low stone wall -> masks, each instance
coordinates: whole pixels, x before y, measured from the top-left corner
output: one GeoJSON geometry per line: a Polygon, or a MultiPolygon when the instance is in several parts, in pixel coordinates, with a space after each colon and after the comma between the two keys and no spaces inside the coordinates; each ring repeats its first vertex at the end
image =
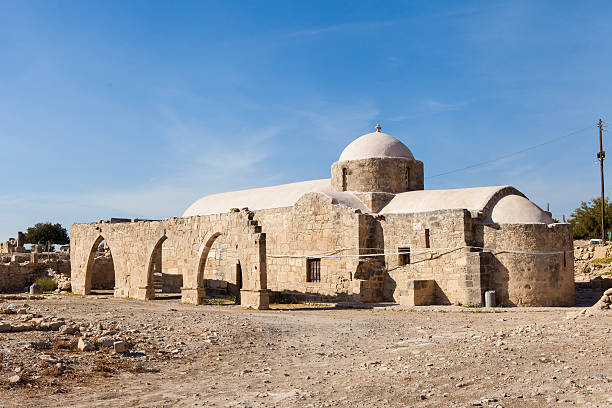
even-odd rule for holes
{"type": "Polygon", "coordinates": [[[27,286],[31,285],[38,277],[50,277],[56,280],[59,289],[70,290],[70,262],[67,255],[58,253],[40,254],[27,254],[14,254],[10,257],[0,257],[0,261],[5,261],[0,264],[0,292],[19,292],[27,290],[27,286]]]}

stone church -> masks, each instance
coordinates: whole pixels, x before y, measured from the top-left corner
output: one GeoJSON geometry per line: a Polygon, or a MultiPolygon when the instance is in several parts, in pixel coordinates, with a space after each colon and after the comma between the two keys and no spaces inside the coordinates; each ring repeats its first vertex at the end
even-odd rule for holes
{"type": "Polygon", "coordinates": [[[424,190],[424,166],[400,140],[382,132],[378,124],[376,131],[362,136],[350,143],[331,166],[331,178],[205,196],[191,205],[182,216],[163,220],[111,219],[94,223],[73,225],[71,231],[72,290],[83,295],[91,292],[95,257],[102,241],[112,254],[115,296],[153,300],[159,290],[181,293],[182,302],[199,304],[212,294],[234,295],[244,307],[267,308],[271,297],[288,296],[335,301],[392,302],[409,305],[452,304],[474,305],[483,303],[484,291],[494,290],[497,305],[518,306],[565,306],[574,304],[573,249],[571,224],[553,222],[550,213],[542,210],[511,185],[441,190],[424,190]]]}

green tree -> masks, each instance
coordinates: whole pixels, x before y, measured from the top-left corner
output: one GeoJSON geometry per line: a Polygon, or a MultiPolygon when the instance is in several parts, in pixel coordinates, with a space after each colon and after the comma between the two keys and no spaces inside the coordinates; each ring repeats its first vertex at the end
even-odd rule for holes
{"type": "Polygon", "coordinates": [[[46,223],[38,223],[34,226],[27,229],[25,236],[25,243],[32,244],[40,243],[44,244],[50,241],[52,244],[64,245],[69,243],[68,231],[58,223],[54,224],[48,222],[46,223]]]}
{"type": "MultiPolygon", "coordinates": [[[[600,198],[595,198],[588,202],[581,202],[581,206],[573,211],[568,220],[573,226],[574,239],[580,239],[601,238],[601,224],[600,220],[601,216],[600,212],[601,200],[600,198]]],[[[604,201],[605,209],[605,226],[606,232],[611,231],[612,221],[612,205],[606,197],[604,201]]]]}

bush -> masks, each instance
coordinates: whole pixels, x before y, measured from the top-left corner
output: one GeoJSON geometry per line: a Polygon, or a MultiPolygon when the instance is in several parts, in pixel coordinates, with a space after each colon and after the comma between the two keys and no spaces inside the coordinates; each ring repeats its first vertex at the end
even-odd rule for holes
{"type": "Polygon", "coordinates": [[[36,284],[40,285],[43,290],[48,292],[50,291],[54,291],[57,287],[57,283],[55,279],[47,277],[40,277],[35,280],[36,284]]]}

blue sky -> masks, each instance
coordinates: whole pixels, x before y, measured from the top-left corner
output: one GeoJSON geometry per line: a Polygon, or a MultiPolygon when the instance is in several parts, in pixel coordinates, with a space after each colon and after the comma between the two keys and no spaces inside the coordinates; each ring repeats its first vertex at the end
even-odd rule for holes
{"type": "Polygon", "coordinates": [[[444,2],[214,1],[45,1],[0,1],[0,162],[4,171],[0,193],[0,239],[4,240],[38,221],[60,222],[65,225],[114,217],[160,218],[178,216],[195,200],[208,193],[329,177],[329,167],[348,143],[381,123],[384,131],[402,140],[425,165],[427,189],[511,184],[544,208],[549,201],[554,216],[568,215],[581,202],[599,194],[596,119],[609,120],[612,104],[612,6],[609,2],[541,1],[444,2]],[[433,178],[429,176],[496,158],[578,130],[583,130],[554,143],[480,167],[433,178]]]}

